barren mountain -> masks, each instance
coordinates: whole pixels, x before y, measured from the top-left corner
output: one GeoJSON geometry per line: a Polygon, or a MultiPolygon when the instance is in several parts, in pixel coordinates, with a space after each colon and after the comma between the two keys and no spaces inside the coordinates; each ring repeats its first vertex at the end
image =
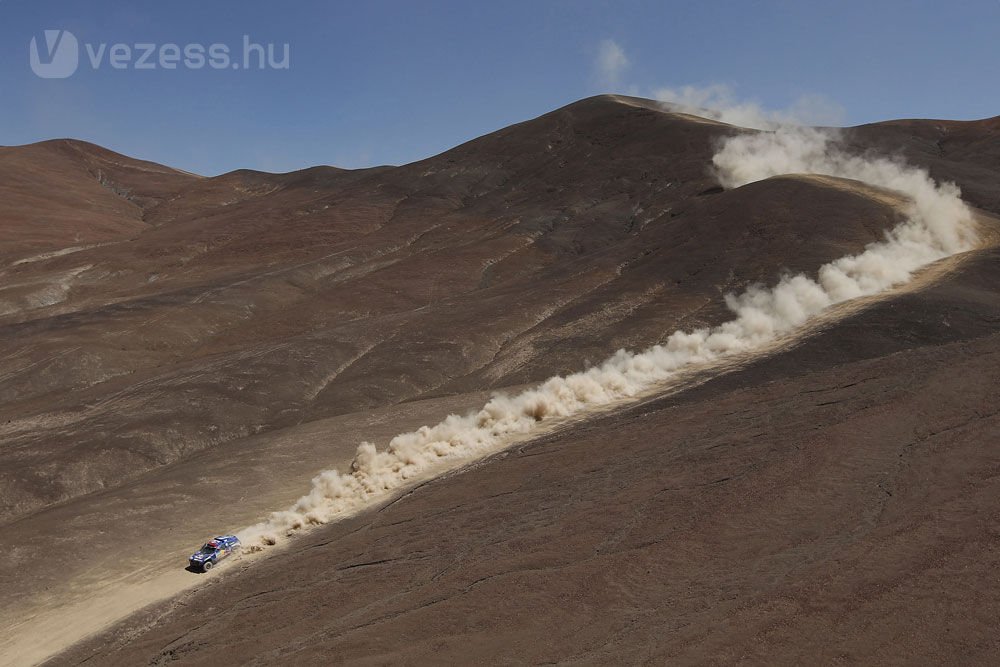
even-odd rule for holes
{"type": "MultiPolygon", "coordinates": [[[[487,394],[584,368],[616,351],[662,343],[676,330],[718,324],[730,318],[723,297],[860,252],[906,218],[903,195],[845,178],[782,175],[723,191],[711,164],[722,139],[749,131],[668,110],[647,100],[603,95],[576,103],[410,165],[350,171],[324,166],[286,174],[239,171],[212,178],[199,177],[68,140],[0,150],[0,354],[0,516],[12,548],[0,556],[0,585],[23,601],[0,617],[8,655],[38,660],[146,603],[193,584],[183,555],[207,534],[239,528],[295,500],[318,470],[350,464],[354,446],[481,406],[487,394]],[[97,600],[109,609],[69,623],[97,600]],[[55,648],[25,647],[49,636],[55,648]],[[121,541],[154,532],[125,550],[121,541]],[[141,592],[155,578],[163,590],[141,592]]],[[[272,557],[237,566],[62,655],[57,662],[102,664],[330,662],[692,662],[834,660],[996,659],[998,647],[989,634],[996,541],[996,422],[997,240],[1000,205],[1000,124],[991,121],[896,121],[847,129],[843,141],[855,151],[899,157],[957,185],[976,210],[980,247],[934,265],[903,290],[839,307],[804,338],[621,411],[569,424],[467,470],[424,484],[391,504],[301,537],[272,557]]]]}
{"type": "Polygon", "coordinates": [[[225,659],[261,665],[277,662],[363,664],[575,663],[580,664],[784,664],[853,662],[990,664],[1000,653],[994,627],[1000,578],[1000,533],[997,529],[1000,415],[993,391],[1000,380],[1000,307],[994,290],[1000,279],[1000,254],[990,249],[967,259],[943,281],[836,323],[791,350],[692,389],[512,450],[462,474],[423,485],[391,506],[317,531],[281,554],[158,608],[68,654],[55,664],[209,664],[225,659]]]}
{"type": "MultiPolygon", "coordinates": [[[[0,375],[3,480],[0,514],[9,520],[53,503],[108,486],[226,441],[294,424],[418,398],[536,381],[598,361],[616,348],[649,346],[680,327],[716,322],[725,315],[720,295],[776,276],[780,270],[805,271],[864,247],[899,220],[893,206],[862,191],[794,178],[778,178],[721,194],[708,168],[716,139],[733,129],[610,98],[595,98],[477,140],[415,165],[355,172],[318,168],[281,176],[239,172],[212,179],[194,179],[76,144],[55,144],[52,169],[96,182],[95,164],[111,163],[93,189],[132,216],[127,237],[52,257],[17,258],[0,270],[0,342],[5,350],[0,375]],[[150,185],[143,179],[158,172],[167,186],[150,185]]],[[[26,186],[3,201],[11,210],[28,208],[37,189],[26,186]]],[[[41,148],[6,149],[12,162],[41,148]]],[[[42,212],[25,228],[48,228],[42,212]]],[[[86,216],[72,222],[83,231],[93,227],[86,216]]]]}

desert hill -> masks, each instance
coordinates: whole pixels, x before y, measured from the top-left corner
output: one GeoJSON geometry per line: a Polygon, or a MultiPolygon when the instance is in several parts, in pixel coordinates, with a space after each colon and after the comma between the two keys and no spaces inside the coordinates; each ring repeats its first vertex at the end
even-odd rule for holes
{"type": "Polygon", "coordinates": [[[993,389],[1000,380],[996,249],[978,253],[936,284],[841,320],[790,350],[698,387],[512,450],[459,475],[428,483],[387,508],[317,530],[282,554],[148,612],[71,652],[53,664],[209,663],[226,657],[253,665],[282,661],[360,664],[493,661],[628,664],[643,662],[798,664],[806,658],[825,662],[993,662],[999,649],[992,632],[997,585],[997,437],[1000,425],[993,389]]]}
{"type": "MultiPolygon", "coordinates": [[[[6,353],[0,369],[0,428],[6,443],[0,461],[7,473],[0,495],[3,516],[11,520],[46,505],[105,487],[220,443],[304,422],[436,395],[504,387],[578,369],[620,347],[640,348],[660,341],[676,328],[715,323],[726,315],[719,296],[788,271],[807,271],[879,238],[899,217],[893,206],[860,190],[783,177],[720,194],[708,167],[715,140],[729,129],[607,97],[587,100],[415,164],[357,172],[320,168],[282,176],[243,172],[203,180],[145,166],[141,176],[162,173],[168,187],[187,186],[171,196],[142,180],[144,191],[162,196],[144,212],[132,237],[2,269],[0,336],[6,353]]],[[[27,185],[5,204],[32,197],[27,185]]]]}
{"type": "Polygon", "coordinates": [[[0,229],[11,232],[0,252],[0,514],[11,548],[0,555],[0,584],[18,603],[0,616],[0,653],[13,663],[38,661],[95,631],[105,632],[56,659],[61,664],[258,662],[530,662],[794,661],[817,653],[831,660],[997,655],[987,639],[993,544],[994,407],[1000,163],[996,121],[895,121],[845,129],[840,136],[854,152],[896,156],[960,187],[981,232],[976,248],[933,264],[900,289],[838,306],[802,335],[759,357],[721,368],[620,411],[573,422],[468,469],[424,484],[392,503],[296,539],[275,555],[199,580],[176,566],[205,535],[237,529],[295,501],[320,469],[349,467],[356,446],[480,407],[489,395],[585,368],[621,348],[637,350],[665,341],[675,330],[717,325],[731,317],[723,297],[863,251],[907,217],[904,195],[847,178],[788,173],[723,190],[711,162],[723,139],[752,131],[669,111],[649,100],[609,95],[589,98],[412,164],[359,170],[316,167],[283,175],[242,170],[203,178],[71,140],[0,149],[0,229]],[[109,630],[108,624],[151,602],[158,603],[109,630]],[[857,619],[889,617],[881,631],[857,619]],[[120,545],[136,533],[150,536],[127,550],[120,545]]]}

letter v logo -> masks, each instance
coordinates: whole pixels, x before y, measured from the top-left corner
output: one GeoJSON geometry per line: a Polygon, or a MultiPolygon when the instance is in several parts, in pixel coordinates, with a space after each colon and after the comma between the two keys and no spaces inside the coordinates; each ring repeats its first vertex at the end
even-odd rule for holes
{"type": "Polygon", "coordinates": [[[79,45],[76,37],[69,30],[44,30],[44,44],[40,45],[36,37],[32,38],[30,44],[30,64],[34,73],[41,78],[54,79],[68,78],[76,72],[79,62],[79,45]]]}

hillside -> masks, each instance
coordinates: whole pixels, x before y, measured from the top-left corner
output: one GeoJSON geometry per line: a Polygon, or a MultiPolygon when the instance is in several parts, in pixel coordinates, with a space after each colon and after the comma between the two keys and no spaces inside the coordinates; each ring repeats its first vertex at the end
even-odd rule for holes
{"type": "Polygon", "coordinates": [[[968,258],[945,280],[838,322],[791,350],[700,386],[523,446],[459,475],[426,484],[387,508],[318,530],[281,555],[215,581],[204,590],[158,607],[66,655],[54,664],[163,664],[208,664],[226,658],[254,665],[281,662],[368,664],[442,662],[633,664],[640,662],[799,664],[805,658],[822,662],[994,662],[1000,650],[992,631],[1000,540],[993,521],[997,510],[1000,419],[992,390],[1000,379],[1000,306],[995,295],[1000,255],[993,249],[968,258]]]}
{"type": "Polygon", "coordinates": [[[658,342],[677,328],[716,323],[726,315],[719,296],[788,271],[807,271],[876,240],[900,219],[892,206],[856,191],[788,177],[718,194],[706,165],[724,127],[599,97],[496,133],[417,164],[357,173],[323,168],[287,175],[240,173],[192,181],[191,187],[150,209],[136,237],[1,269],[6,284],[0,293],[0,342],[5,352],[0,369],[0,465],[7,473],[0,489],[0,515],[8,521],[49,504],[103,488],[225,442],[309,421],[431,396],[505,387],[575,370],[619,347],[640,348],[658,342]]]}
{"type": "MultiPolygon", "coordinates": [[[[717,326],[734,317],[725,297],[796,275],[818,280],[820,267],[865,251],[920,210],[904,193],[841,175],[782,173],[725,189],[712,162],[726,139],[762,134],[670,111],[648,100],[606,95],[580,101],[412,164],[351,171],[323,166],[280,175],[242,170],[207,179],[70,140],[0,149],[0,230],[11,232],[0,251],[0,516],[10,548],[0,555],[0,585],[14,603],[0,613],[0,664],[35,663],[96,632],[55,664],[245,663],[555,661],[595,663],[799,661],[806,655],[891,662],[952,656],[985,663],[999,653],[988,633],[995,545],[995,406],[1000,173],[997,121],[894,121],[845,129],[839,137],[855,154],[896,156],[960,187],[979,235],[963,252],[936,254],[905,280],[835,305],[776,341],[654,388],[627,404],[555,421],[490,459],[427,481],[351,517],[202,578],[182,569],[185,555],[206,536],[248,526],[296,501],[321,469],[351,470],[356,447],[480,408],[495,390],[512,393],[550,377],[588,368],[616,352],[666,344],[675,331],[717,326]]],[[[890,270],[869,258],[869,275],[890,270]]]]}

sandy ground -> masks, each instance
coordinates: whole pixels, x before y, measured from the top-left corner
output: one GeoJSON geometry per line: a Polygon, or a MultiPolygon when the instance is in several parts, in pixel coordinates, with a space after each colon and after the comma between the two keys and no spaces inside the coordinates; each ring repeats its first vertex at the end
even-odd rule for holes
{"type": "MultiPolygon", "coordinates": [[[[512,617],[547,618],[570,606],[564,621],[592,627],[605,646],[635,649],[634,660],[654,660],[649,636],[624,644],[619,639],[656,628],[669,635],[690,618],[702,637],[738,617],[689,609],[660,626],[642,614],[678,599],[713,604],[697,586],[728,596],[764,595],[784,572],[755,561],[773,510],[791,522],[766,535],[775,545],[800,530],[824,532],[795,506],[760,502],[773,488],[754,480],[726,511],[742,514],[743,527],[717,522],[692,536],[704,556],[723,534],[742,541],[747,588],[725,575],[720,586],[641,540],[625,551],[676,566],[687,590],[652,589],[627,556],[565,570],[552,559],[575,556],[585,541],[620,546],[643,519],[653,472],[678,468],[694,503],[767,465],[772,450],[792,461],[818,437],[844,460],[856,454],[842,439],[857,439],[878,450],[845,473],[813,457],[800,476],[838,491],[822,501],[871,525],[870,511],[839,498],[869,487],[868,462],[879,469],[878,488],[918,482],[881,464],[913,448],[871,413],[912,426],[919,442],[935,436],[937,423],[977,423],[968,443],[947,441],[981,477],[989,466],[989,404],[980,394],[994,378],[988,336],[994,327],[995,258],[982,252],[940,263],[894,295],[846,304],[754,358],[728,360],[635,401],[557,427],[549,436],[411,489],[397,501],[300,538],[278,558],[236,560],[205,577],[182,571],[188,553],[211,535],[235,530],[295,501],[319,470],[348,463],[360,439],[379,440],[485,402],[483,389],[516,385],[579,369],[620,347],[641,349],[675,331],[726,319],[720,295],[855,252],[900,220],[899,198],[846,180],[782,176],[721,193],[706,165],[727,126],[662,112],[655,103],[609,96],[585,100],[409,166],[352,171],[323,167],[281,175],[242,171],[204,180],[71,140],[0,149],[0,267],[0,522],[11,547],[0,552],[0,662],[37,662],[95,631],[99,635],[60,656],[66,662],[218,661],[211,651],[235,646],[244,661],[276,662],[296,653],[312,663],[331,655],[378,655],[391,663],[433,656],[408,619],[426,612],[437,641],[457,663],[490,654],[490,624],[514,644],[493,647],[516,663],[568,655],[603,664],[621,656],[550,632],[537,640],[559,651],[533,653],[517,643],[540,628],[505,626],[512,617]],[[605,571],[632,573],[592,600],[611,625],[573,608],[587,593],[564,588],[563,576],[600,581],[605,571]],[[353,578],[374,597],[367,612],[351,587],[316,595],[277,565],[288,558],[303,581],[325,570],[328,586],[353,578]],[[520,607],[481,592],[497,577],[525,585],[520,607]],[[621,442],[637,467],[614,480],[598,472],[621,442]],[[417,560],[435,569],[415,577],[378,578],[384,564],[417,560]],[[509,561],[510,551],[538,561],[531,576],[481,571],[509,561]],[[491,619],[462,608],[456,630],[453,586],[498,614],[491,619]],[[435,541],[471,555],[464,583],[435,541]],[[274,596],[300,601],[282,615],[296,623],[278,633],[274,596]],[[412,608],[392,609],[417,586],[436,593],[412,608]],[[748,452],[732,455],[716,424],[746,440],[748,452]],[[853,408],[835,425],[824,423],[825,408],[842,403],[853,408]],[[536,532],[525,542],[506,540],[526,518],[536,532]],[[400,642],[387,648],[365,633],[382,627],[400,642]],[[328,607],[349,623],[381,609],[355,627],[330,625],[328,607]],[[455,652],[451,637],[473,639],[473,653],[455,652]],[[935,397],[936,404],[913,403],[909,386],[935,397]],[[891,379],[873,392],[869,370],[891,379]],[[665,433],[682,444],[650,449],[665,433]],[[748,474],[713,476],[730,463],[748,474]],[[955,378],[935,369],[948,363],[962,369],[955,378]],[[685,420],[681,405],[695,405],[696,421],[685,420]],[[243,595],[271,578],[278,587],[243,595]],[[753,392],[769,397],[762,412],[753,392]],[[833,392],[833,402],[806,399],[833,392]],[[872,444],[867,430],[887,437],[872,444]]],[[[844,134],[862,150],[883,144],[961,185],[970,202],[998,212],[996,122],[867,125],[844,134]]],[[[989,483],[962,485],[961,463],[927,457],[939,484],[985,494],[989,483]]],[[[901,506],[928,526],[947,498],[939,494],[901,506]]],[[[720,662],[732,662],[733,634],[708,645],[684,639],[720,662]]],[[[691,530],[689,515],[664,509],[663,524],[635,531],[691,530]]],[[[808,494],[783,463],[771,471],[791,493],[808,494]]],[[[782,562],[832,553],[795,543],[782,562]]],[[[993,510],[979,494],[961,507],[977,517],[993,510]]],[[[786,589],[759,618],[800,599],[786,589]]],[[[822,539],[844,545],[854,537],[836,529],[822,539]]],[[[954,608],[983,602],[963,592],[954,608]]],[[[891,515],[885,529],[907,530],[891,515]]],[[[976,541],[965,523],[957,538],[976,541]]],[[[800,628],[806,646],[817,630],[800,628]]]]}
{"type": "MultiPolygon", "coordinates": [[[[218,448],[187,464],[171,466],[129,487],[76,500],[13,524],[7,532],[17,543],[17,561],[41,563],[30,576],[4,582],[9,590],[20,592],[25,604],[8,607],[0,623],[6,628],[0,639],[0,665],[35,664],[151,604],[196,587],[233,570],[244,570],[262,558],[278,556],[296,543],[270,548],[260,554],[244,554],[205,576],[183,570],[186,555],[209,535],[253,523],[270,511],[288,506],[308,488],[308,480],[321,469],[349,467],[357,443],[364,439],[382,441],[451,412],[463,412],[482,406],[489,394],[481,393],[411,403],[370,413],[333,418],[218,448]],[[49,554],[47,546],[56,525],[62,526],[59,541],[71,544],[72,561],[49,554]]],[[[671,383],[630,401],[623,401],[566,422],[551,422],[531,436],[536,438],[554,430],[565,430],[589,418],[687,390],[722,373],[736,371],[759,357],[789,349],[800,339],[833,322],[893,296],[888,294],[840,305],[794,336],[785,337],[757,354],[727,359],[709,368],[696,369],[671,383]]],[[[899,292],[916,290],[960,264],[962,258],[952,258],[934,266],[899,292]]],[[[425,480],[417,479],[397,497],[425,480]]],[[[5,571],[17,571],[18,563],[5,571]]]]}
{"type": "Polygon", "coordinates": [[[271,559],[147,611],[59,657],[54,664],[131,664],[178,660],[195,666],[229,658],[248,664],[355,664],[490,663],[664,664],[936,663],[991,664],[1000,653],[993,629],[997,607],[997,440],[1000,430],[993,389],[1000,380],[995,286],[1000,257],[977,252],[950,266],[941,280],[830,321],[794,346],[681,392],[609,414],[505,451],[485,462],[424,485],[398,502],[306,535],[278,559],[271,559]]]}
{"type": "MultiPolygon", "coordinates": [[[[0,583],[25,603],[6,608],[0,620],[0,665],[35,664],[104,629],[143,608],[225,575],[233,576],[264,558],[279,557],[301,539],[254,554],[245,554],[207,575],[184,571],[186,555],[211,534],[230,532],[260,520],[267,512],[287,507],[308,488],[308,480],[322,469],[349,467],[358,441],[385,442],[395,434],[438,421],[448,413],[475,410],[488,399],[488,391],[474,394],[418,401],[376,411],[324,420],[218,447],[193,461],[168,467],[123,488],[71,501],[10,525],[6,532],[16,546],[3,571],[8,573],[0,583]],[[55,541],[69,546],[53,553],[51,546],[54,532],[60,533],[55,541]],[[24,563],[37,563],[29,577],[23,576],[24,563]]],[[[975,254],[969,253],[940,261],[897,290],[839,305],[799,331],[751,354],[731,357],[707,367],[696,368],[643,395],[612,404],[568,420],[548,422],[529,436],[507,441],[505,448],[556,431],[570,431],[590,419],[680,394],[723,374],[738,372],[758,359],[783,353],[841,320],[905,294],[918,293],[958,270],[975,254]]],[[[419,478],[390,498],[379,500],[372,507],[387,504],[428,480],[419,478]]]]}
{"type": "Polygon", "coordinates": [[[228,564],[205,576],[185,571],[187,556],[209,537],[233,531],[256,522],[272,511],[286,508],[308,489],[310,478],[321,470],[349,465],[358,443],[369,438],[383,443],[392,436],[448,415],[480,407],[490,395],[486,392],[413,402],[372,412],[342,416],[228,444],[182,464],[167,467],[126,486],[72,500],[4,527],[5,542],[13,546],[1,556],[0,583],[8,601],[0,614],[0,665],[33,664],[148,604],[200,584],[235,566],[228,564]]]}

